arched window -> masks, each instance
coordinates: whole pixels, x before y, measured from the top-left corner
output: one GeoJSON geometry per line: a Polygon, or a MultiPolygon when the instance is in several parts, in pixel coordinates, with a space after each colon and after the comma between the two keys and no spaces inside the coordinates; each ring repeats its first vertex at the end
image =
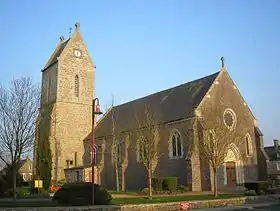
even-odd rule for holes
{"type": "Polygon", "coordinates": [[[169,151],[170,157],[182,157],[183,155],[182,139],[180,133],[176,130],[172,131],[171,134],[170,139],[169,144],[170,142],[169,147],[170,145],[169,149],[170,149],[169,151]]]}
{"type": "Polygon", "coordinates": [[[78,97],[79,95],[79,76],[77,75],[75,76],[74,87],[75,85],[74,90],[75,96],[78,97]]]}
{"type": "Polygon", "coordinates": [[[245,142],[246,150],[246,154],[247,156],[251,156],[253,152],[252,146],[252,142],[251,137],[249,133],[247,133],[245,137],[245,142]]]}

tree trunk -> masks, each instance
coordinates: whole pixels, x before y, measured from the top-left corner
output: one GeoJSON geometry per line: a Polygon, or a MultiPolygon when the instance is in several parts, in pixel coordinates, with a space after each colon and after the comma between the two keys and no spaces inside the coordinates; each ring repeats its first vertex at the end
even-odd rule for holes
{"type": "Polygon", "coordinates": [[[153,169],[149,168],[148,173],[148,182],[149,190],[148,197],[151,197],[152,195],[152,170],[153,169]]]}
{"type": "Polygon", "coordinates": [[[217,167],[213,168],[213,172],[214,176],[213,174],[214,178],[214,196],[217,197],[218,195],[218,187],[217,180],[218,182],[217,175],[218,177],[217,172],[217,168],[215,168],[217,167]]]}
{"type": "Polygon", "coordinates": [[[13,198],[15,201],[16,197],[16,187],[17,183],[16,185],[16,179],[17,175],[16,166],[14,165],[12,166],[12,170],[13,184],[13,198]]]}
{"type": "Polygon", "coordinates": [[[115,164],[115,168],[116,178],[116,190],[118,193],[120,188],[119,179],[119,171],[118,164],[115,164]]]}
{"type": "Polygon", "coordinates": [[[124,191],[125,191],[125,174],[124,167],[121,168],[121,174],[122,172],[121,176],[122,174],[121,179],[121,190],[124,191]]]}

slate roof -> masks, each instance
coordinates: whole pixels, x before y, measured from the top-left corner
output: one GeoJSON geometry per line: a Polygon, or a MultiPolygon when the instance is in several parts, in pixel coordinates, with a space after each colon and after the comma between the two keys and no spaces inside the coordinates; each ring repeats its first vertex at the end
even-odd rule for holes
{"type": "Polygon", "coordinates": [[[170,122],[184,119],[189,118],[194,116],[194,111],[206,94],[210,87],[218,76],[219,72],[215,73],[207,76],[169,89],[158,92],[136,100],[113,107],[103,118],[98,124],[95,128],[95,135],[97,138],[102,136],[111,135],[112,133],[112,114],[114,114],[116,132],[131,130],[136,129],[137,125],[135,119],[135,113],[137,112],[139,116],[145,116],[138,113],[139,111],[144,112],[145,110],[145,106],[148,105],[151,110],[155,111],[155,115],[159,123],[166,123],[170,122]]]}
{"type": "Polygon", "coordinates": [[[277,160],[275,159],[277,158],[276,154],[277,156],[274,146],[267,146],[269,147],[264,147],[264,149],[268,156],[270,160],[271,161],[277,160]]]}
{"type": "Polygon", "coordinates": [[[48,68],[54,64],[58,61],[57,58],[60,57],[60,56],[67,44],[69,40],[69,39],[67,40],[62,43],[56,48],[50,61],[48,61],[47,65],[45,67],[42,71],[46,70],[48,68]]]}

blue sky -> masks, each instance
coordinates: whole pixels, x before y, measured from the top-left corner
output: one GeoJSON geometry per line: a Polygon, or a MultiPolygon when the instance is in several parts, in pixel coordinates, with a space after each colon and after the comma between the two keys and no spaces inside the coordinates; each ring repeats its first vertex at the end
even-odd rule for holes
{"type": "Polygon", "coordinates": [[[125,0],[99,1],[87,0],[73,1],[59,0],[37,1],[33,0],[21,1],[14,1],[0,1],[1,37],[0,41],[1,83],[8,83],[14,78],[27,75],[39,83],[41,79],[41,69],[44,65],[57,44],[61,35],[68,37],[69,27],[74,28],[75,21],[80,21],[82,33],[92,57],[96,64],[96,89],[103,108],[111,103],[112,94],[117,104],[125,102],[216,72],[220,67],[220,57],[224,55],[226,67],[239,88],[243,96],[254,113],[265,136],[265,145],[272,144],[272,140],[280,137],[279,118],[280,90],[279,86],[280,70],[280,12],[280,1],[276,0],[219,0],[125,0]]]}

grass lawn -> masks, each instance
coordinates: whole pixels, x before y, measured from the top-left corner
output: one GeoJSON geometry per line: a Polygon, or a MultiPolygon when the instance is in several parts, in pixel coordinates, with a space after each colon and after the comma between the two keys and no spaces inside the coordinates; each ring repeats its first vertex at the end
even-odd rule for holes
{"type": "MultiPolygon", "coordinates": [[[[154,203],[175,202],[186,201],[201,200],[205,200],[222,199],[235,198],[240,196],[242,195],[230,194],[225,194],[217,197],[216,197],[209,195],[204,195],[174,196],[156,197],[156,196],[151,199],[143,198],[145,197],[139,198],[116,198],[112,200],[111,204],[117,205],[130,204],[141,204],[154,203]]],[[[32,199],[20,199],[16,201],[6,200],[0,200],[0,207],[6,207],[4,208],[15,207],[51,207],[56,205],[50,200],[44,200],[39,198],[35,199],[34,198],[32,199]]]]}
{"type": "Polygon", "coordinates": [[[221,199],[225,199],[241,197],[245,195],[229,194],[222,194],[217,197],[215,197],[211,195],[198,195],[178,196],[166,196],[162,197],[156,196],[149,199],[143,197],[141,198],[116,198],[112,200],[112,204],[120,205],[125,204],[138,204],[157,203],[175,202],[186,201],[205,200],[221,199]]]}

